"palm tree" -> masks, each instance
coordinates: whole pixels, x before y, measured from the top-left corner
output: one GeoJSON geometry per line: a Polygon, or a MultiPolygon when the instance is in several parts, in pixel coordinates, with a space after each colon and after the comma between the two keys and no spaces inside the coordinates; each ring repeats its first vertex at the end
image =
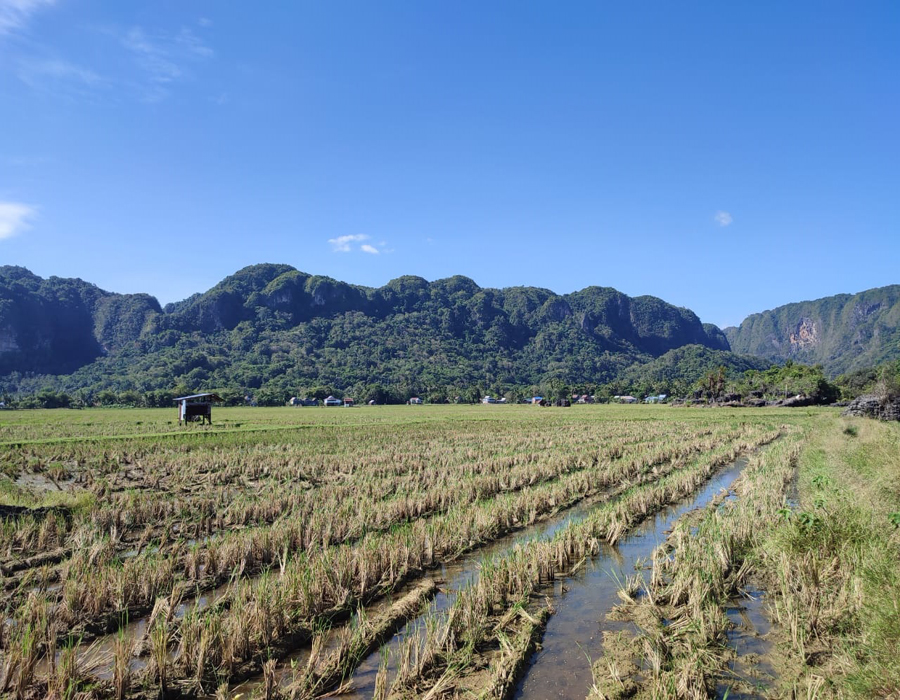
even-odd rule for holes
{"type": "Polygon", "coordinates": [[[727,367],[720,365],[717,369],[710,372],[705,379],[705,385],[711,396],[712,403],[716,403],[719,397],[723,393],[726,381],[727,367]]]}

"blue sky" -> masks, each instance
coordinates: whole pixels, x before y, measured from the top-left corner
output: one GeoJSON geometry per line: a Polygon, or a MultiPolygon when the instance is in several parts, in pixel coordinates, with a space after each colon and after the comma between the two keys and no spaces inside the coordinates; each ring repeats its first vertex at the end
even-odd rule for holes
{"type": "Polygon", "coordinates": [[[654,294],[725,327],[748,314],[789,302],[897,283],[900,257],[900,4],[895,2],[401,3],[392,2],[250,3],[211,1],[0,0],[0,264],[22,264],[40,275],[79,276],[114,292],[150,291],[164,303],[204,290],[248,263],[275,262],[376,287],[404,273],[433,279],[463,273],[484,286],[536,285],[564,293],[590,285],[613,286],[631,295],[654,294]]]}

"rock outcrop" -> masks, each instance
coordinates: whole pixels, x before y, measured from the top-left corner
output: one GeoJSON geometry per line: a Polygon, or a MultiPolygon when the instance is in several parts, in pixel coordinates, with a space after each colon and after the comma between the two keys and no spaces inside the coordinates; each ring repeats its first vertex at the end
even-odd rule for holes
{"type": "Polygon", "coordinates": [[[873,394],[866,394],[854,399],[843,412],[842,415],[851,416],[869,417],[887,421],[895,420],[900,421],[900,396],[884,397],[873,394]]]}

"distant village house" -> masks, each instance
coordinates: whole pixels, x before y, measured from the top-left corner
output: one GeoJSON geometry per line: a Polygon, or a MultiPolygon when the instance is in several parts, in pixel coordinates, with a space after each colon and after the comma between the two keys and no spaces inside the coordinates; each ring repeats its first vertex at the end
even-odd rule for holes
{"type": "Polygon", "coordinates": [[[320,406],[318,400],[313,398],[306,398],[292,397],[289,402],[289,405],[294,406],[313,406],[315,407],[320,406]]]}

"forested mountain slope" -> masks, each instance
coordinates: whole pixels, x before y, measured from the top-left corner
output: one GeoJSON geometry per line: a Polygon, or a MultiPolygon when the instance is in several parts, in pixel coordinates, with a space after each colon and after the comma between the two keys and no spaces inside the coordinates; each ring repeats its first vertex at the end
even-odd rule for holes
{"type": "Polygon", "coordinates": [[[747,317],[739,327],[725,328],[725,333],[734,352],[750,354],[779,362],[791,360],[812,364],[822,364],[829,374],[834,375],[900,358],[900,285],[891,285],[854,294],[842,294],[811,301],[793,303],[747,317]]]}
{"type": "Polygon", "coordinates": [[[686,395],[694,383],[720,368],[725,368],[727,375],[731,377],[738,377],[748,370],[763,370],[769,368],[772,363],[761,358],[695,345],[687,345],[670,351],[659,357],[645,363],[636,364],[624,372],[618,379],[624,392],[630,387],[645,395],[653,392],[656,387],[669,386],[675,395],[686,395]]]}
{"type": "Polygon", "coordinates": [[[13,371],[28,372],[64,373],[73,371],[99,357],[132,344],[149,328],[149,322],[162,312],[156,299],[146,294],[126,295],[108,293],[82,280],[53,277],[45,280],[20,267],[4,266],[0,268],[0,375],[13,371]]]}
{"type": "Polygon", "coordinates": [[[44,386],[67,390],[112,388],[145,391],[183,385],[193,388],[238,387],[295,388],[321,383],[344,388],[373,382],[416,390],[430,386],[530,384],[554,377],[569,382],[602,382],[615,378],[624,369],[689,344],[727,352],[729,343],[719,328],[701,322],[694,313],[649,296],[629,297],[611,288],[591,287],[564,296],[534,286],[490,290],[461,275],[432,282],[408,275],[375,290],[301,272],[287,265],[263,264],[244,268],[207,291],[163,308],[149,295],[114,295],[80,280],[38,277],[22,268],[0,266],[0,386],[7,391],[33,391],[44,386]]]}

